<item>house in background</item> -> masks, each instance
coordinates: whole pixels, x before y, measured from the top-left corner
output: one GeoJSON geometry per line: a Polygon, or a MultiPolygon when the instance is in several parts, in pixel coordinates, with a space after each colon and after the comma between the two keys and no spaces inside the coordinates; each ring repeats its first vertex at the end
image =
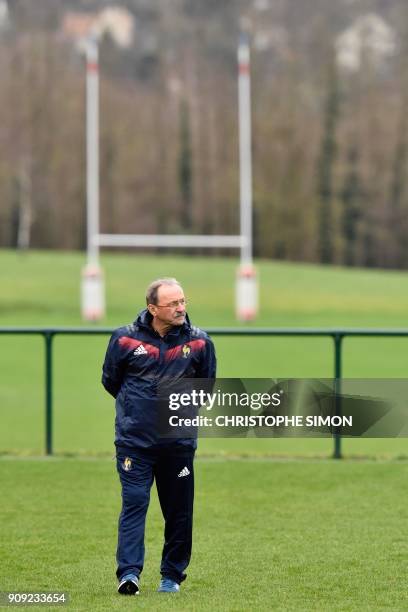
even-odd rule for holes
{"type": "Polygon", "coordinates": [[[356,72],[361,68],[364,57],[368,57],[376,66],[380,65],[387,59],[395,53],[397,49],[397,39],[395,31],[389,26],[385,20],[375,13],[371,13],[366,15],[358,17],[350,27],[345,30],[337,37],[336,44],[336,52],[337,62],[339,66],[351,72],[356,72]]]}
{"type": "Polygon", "coordinates": [[[85,48],[86,40],[91,36],[101,39],[105,35],[109,35],[117,46],[124,49],[130,47],[133,41],[135,26],[135,20],[131,13],[124,8],[116,7],[107,7],[96,13],[72,12],[72,11],[65,13],[62,22],[60,32],[64,38],[73,42],[77,49],[82,52],[85,48]]]}

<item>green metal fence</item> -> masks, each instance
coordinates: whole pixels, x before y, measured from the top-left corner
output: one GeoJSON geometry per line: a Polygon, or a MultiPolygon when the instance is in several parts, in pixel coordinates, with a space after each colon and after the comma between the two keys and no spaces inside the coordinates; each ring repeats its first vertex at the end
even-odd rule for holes
{"type": "MultiPolygon", "coordinates": [[[[345,329],[303,328],[209,328],[205,330],[212,336],[263,336],[332,337],[334,344],[334,378],[339,388],[341,383],[342,373],[342,342],[345,337],[408,337],[408,329],[345,329]]],[[[53,340],[56,335],[110,335],[114,330],[110,328],[62,328],[0,327],[0,334],[17,335],[39,335],[43,337],[45,342],[45,449],[46,455],[52,455],[53,451],[53,340]]],[[[336,433],[333,437],[334,445],[332,458],[341,459],[341,436],[336,433]]]]}

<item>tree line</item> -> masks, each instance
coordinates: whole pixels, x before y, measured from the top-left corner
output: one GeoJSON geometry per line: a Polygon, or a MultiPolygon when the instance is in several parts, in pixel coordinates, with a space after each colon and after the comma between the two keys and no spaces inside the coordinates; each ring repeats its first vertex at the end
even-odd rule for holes
{"type": "MultiPolygon", "coordinates": [[[[335,28],[332,22],[316,15],[309,25],[307,39],[302,39],[301,26],[286,22],[288,38],[266,48],[256,44],[256,33],[268,19],[247,4],[226,2],[214,16],[206,3],[187,4],[170,0],[138,20],[156,36],[150,47],[138,39],[131,50],[121,52],[107,36],[100,43],[100,158],[101,232],[106,233],[238,233],[239,225],[238,113],[236,47],[244,6],[252,40],[252,106],[254,230],[254,254],[259,257],[340,264],[404,268],[408,263],[407,118],[407,50],[402,43],[389,64],[378,67],[367,56],[357,74],[340,71],[335,58],[335,28]]],[[[85,130],[85,61],[70,42],[59,35],[54,14],[52,24],[30,22],[25,12],[22,21],[0,36],[0,142],[0,247],[84,249],[86,236],[85,215],[86,187],[85,130]]],[[[406,14],[401,7],[401,24],[406,14]]]]}

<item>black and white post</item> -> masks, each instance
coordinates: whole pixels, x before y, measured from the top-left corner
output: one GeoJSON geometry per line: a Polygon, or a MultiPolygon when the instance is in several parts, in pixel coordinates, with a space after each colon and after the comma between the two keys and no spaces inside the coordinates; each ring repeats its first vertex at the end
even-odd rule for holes
{"type": "Polygon", "coordinates": [[[105,311],[104,282],[102,269],[99,264],[99,245],[97,240],[99,233],[99,79],[98,46],[95,37],[90,37],[87,42],[86,49],[86,149],[87,171],[87,263],[82,272],[81,299],[81,310],[83,319],[89,321],[97,321],[103,318],[105,311]]]}
{"type": "Polygon", "coordinates": [[[238,64],[239,72],[238,83],[239,105],[239,148],[240,170],[240,230],[241,238],[240,265],[237,272],[236,289],[236,312],[238,320],[247,321],[255,319],[258,309],[258,283],[255,269],[253,265],[252,250],[252,161],[251,134],[251,100],[250,77],[250,52],[248,36],[243,34],[241,37],[238,49],[238,64]]]}

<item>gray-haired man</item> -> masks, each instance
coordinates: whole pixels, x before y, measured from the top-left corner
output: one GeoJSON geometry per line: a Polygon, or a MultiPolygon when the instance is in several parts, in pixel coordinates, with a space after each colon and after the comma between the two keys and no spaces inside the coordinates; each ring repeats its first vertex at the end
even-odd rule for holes
{"type": "Polygon", "coordinates": [[[160,438],[157,427],[157,392],[159,384],[186,378],[215,379],[216,361],[213,343],[206,333],[191,325],[186,310],[186,301],[183,290],[176,279],[164,278],[152,282],[147,289],[146,296],[147,308],[141,312],[133,324],[117,329],[111,337],[104,362],[102,382],[107,391],[116,398],[115,442],[117,453],[117,467],[122,487],[122,509],[119,520],[117,563],[118,591],[122,594],[135,594],[139,592],[139,577],[143,568],[145,520],[149,502],[151,484],[155,480],[165,524],[163,553],[160,571],[162,576],[159,588],[160,592],[178,592],[191,556],[194,485],[193,461],[196,447],[196,438],[160,438]]]}

